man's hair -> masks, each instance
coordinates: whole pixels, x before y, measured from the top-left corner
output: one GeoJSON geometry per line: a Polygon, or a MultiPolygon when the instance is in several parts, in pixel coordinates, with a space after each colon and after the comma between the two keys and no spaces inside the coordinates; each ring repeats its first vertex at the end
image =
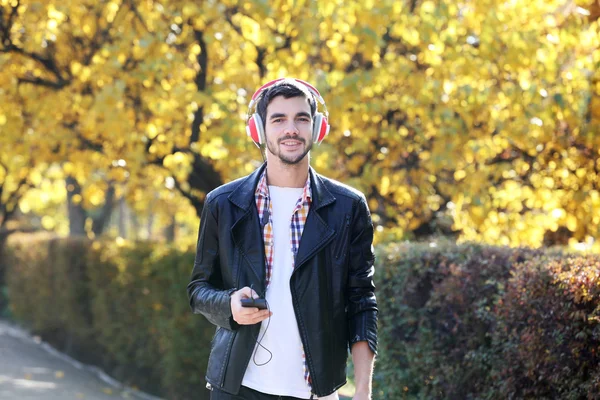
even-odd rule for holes
{"type": "Polygon", "coordinates": [[[314,117],[317,108],[316,99],[305,86],[291,79],[285,79],[269,87],[262,92],[256,107],[256,111],[259,115],[263,123],[263,128],[266,128],[267,108],[271,101],[278,96],[282,96],[286,99],[297,97],[305,97],[307,100],[310,107],[311,116],[314,117]]]}

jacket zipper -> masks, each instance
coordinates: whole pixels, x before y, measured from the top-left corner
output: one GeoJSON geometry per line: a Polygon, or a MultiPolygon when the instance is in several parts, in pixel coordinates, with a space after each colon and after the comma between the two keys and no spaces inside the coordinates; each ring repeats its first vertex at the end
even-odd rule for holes
{"type": "MultiPolygon", "coordinates": [[[[311,377],[315,377],[313,376],[314,370],[312,364],[312,360],[309,356],[310,353],[307,340],[305,336],[303,320],[299,316],[298,306],[293,286],[290,281],[291,294],[295,315],[298,322],[300,336],[303,346],[303,350],[305,354],[305,359],[307,364],[307,368],[311,377]]],[[[312,379],[312,389],[311,391],[313,395],[317,391],[315,386],[315,381],[316,380],[312,379]]]]}

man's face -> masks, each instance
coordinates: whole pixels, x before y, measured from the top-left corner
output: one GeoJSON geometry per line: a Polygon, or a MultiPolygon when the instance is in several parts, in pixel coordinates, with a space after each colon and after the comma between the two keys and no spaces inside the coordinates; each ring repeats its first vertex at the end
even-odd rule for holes
{"type": "Polygon", "coordinates": [[[270,153],[277,157],[285,164],[297,164],[306,156],[311,149],[313,144],[312,139],[312,119],[310,111],[310,107],[306,98],[302,96],[289,98],[287,99],[282,96],[276,96],[269,104],[267,108],[265,126],[265,132],[267,143],[267,148],[270,153]]]}

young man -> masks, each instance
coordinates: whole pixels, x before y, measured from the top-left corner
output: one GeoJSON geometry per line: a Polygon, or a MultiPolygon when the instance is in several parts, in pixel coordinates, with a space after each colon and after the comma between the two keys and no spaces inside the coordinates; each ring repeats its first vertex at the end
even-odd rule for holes
{"type": "Polygon", "coordinates": [[[201,219],[195,264],[187,290],[193,312],[202,314],[218,328],[212,342],[206,377],[212,400],[309,399],[337,399],[337,389],[346,384],[346,365],[349,347],[352,354],[355,371],[356,400],[371,399],[372,372],[377,343],[377,307],[372,278],[374,257],[372,245],[373,229],[369,211],[362,193],[318,174],[309,165],[309,153],[314,143],[323,139],[329,129],[326,116],[318,112],[316,100],[323,101],[318,91],[306,82],[294,79],[284,79],[267,83],[256,92],[250,106],[258,99],[256,111],[248,121],[248,133],[266,154],[266,163],[250,175],[219,187],[207,195],[201,219]],[[267,310],[255,306],[243,307],[242,302],[259,298],[266,299],[267,310]]]}

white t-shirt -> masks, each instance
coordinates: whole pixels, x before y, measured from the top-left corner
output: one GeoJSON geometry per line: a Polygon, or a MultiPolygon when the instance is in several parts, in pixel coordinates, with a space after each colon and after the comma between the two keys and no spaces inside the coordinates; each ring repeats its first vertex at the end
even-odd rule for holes
{"type": "MultiPolygon", "coordinates": [[[[262,322],[258,339],[263,347],[257,344],[243,378],[242,385],[263,393],[309,399],[311,395],[310,388],[305,382],[302,356],[303,350],[292,302],[290,287],[290,280],[293,270],[293,257],[290,241],[290,229],[292,213],[298,200],[302,194],[303,188],[292,188],[269,186],[269,193],[272,204],[273,236],[274,240],[273,267],[270,284],[266,294],[266,298],[270,311],[274,313],[270,318],[262,322]],[[264,348],[272,352],[272,357],[269,362],[271,355],[264,348]]],[[[337,393],[320,399],[333,400],[338,398],[337,393]]]]}

